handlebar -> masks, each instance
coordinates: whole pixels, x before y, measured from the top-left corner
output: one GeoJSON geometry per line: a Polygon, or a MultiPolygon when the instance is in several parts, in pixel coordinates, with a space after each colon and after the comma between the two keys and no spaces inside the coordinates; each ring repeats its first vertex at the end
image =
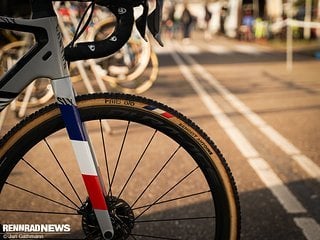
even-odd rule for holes
{"type": "Polygon", "coordinates": [[[161,45],[163,45],[160,38],[160,24],[162,13],[162,6],[163,0],[157,0],[156,9],[148,16],[148,0],[95,0],[95,3],[107,8],[116,16],[116,25],[112,34],[107,38],[103,40],[90,42],[83,42],[75,44],[74,46],[70,44],[65,48],[65,59],[68,61],[73,61],[105,57],[110,55],[116,52],[127,42],[130,37],[134,23],[134,16],[133,9],[137,6],[142,5],[144,9],[142,14],[136,21],[137,28],[144,39],[145,29],[147,25],[152,34],[159,43],[161,45]]]}

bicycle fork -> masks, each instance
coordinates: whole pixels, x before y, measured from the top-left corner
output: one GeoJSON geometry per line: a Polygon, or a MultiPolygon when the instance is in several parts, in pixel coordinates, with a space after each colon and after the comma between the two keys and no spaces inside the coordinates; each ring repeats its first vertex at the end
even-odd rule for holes
{"type": "Polygon", "coordinates": [[[84,125],[81,120],[79,112],[77,108],[72,86],[69,77],[53,80],[52,83],[56,98],[70,139],[72,144],[73,148],[82,176],[93,209],[104,239],[112,239],[114,232],[105,197],[107,195],[96,158],[84,125]]]}

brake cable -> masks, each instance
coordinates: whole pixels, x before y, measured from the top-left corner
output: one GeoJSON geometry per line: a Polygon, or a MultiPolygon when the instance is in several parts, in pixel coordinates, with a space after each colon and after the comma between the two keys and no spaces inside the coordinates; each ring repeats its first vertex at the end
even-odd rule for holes
{"type": "Polygon", "coordinates": [[[74,46],[75,42],[77,41],[86,29],[90,23],[91,20],[94,12],[95,3],[96,2],[92,1],[91,2],[87,7],[84,12],[80,20],[76,30],[73,38],[70,44],[70,46],[74,46]],[[80,28],[82,24],[83,20],[84,22],[85,17],[90,9],[91,9],[91,11],[86,21],[82,27],[80,30],[80,28]]]}

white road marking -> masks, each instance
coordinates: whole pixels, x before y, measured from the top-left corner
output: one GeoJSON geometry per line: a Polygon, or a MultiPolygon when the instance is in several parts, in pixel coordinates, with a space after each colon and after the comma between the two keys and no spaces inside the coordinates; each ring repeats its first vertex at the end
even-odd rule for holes
{"type": "Polygon", "coordinates": [[[213,53],[216,54],[222,55],[223,54],[228,54],[232,53],[232,50],[226,47],[227,46],[219,45],[208,45],[208,50],[213,53]]]}
{"type": "Polygon", "coordinates": [[[294,218],[294,220],[297,226],[301,228],[305,235],[307,239],[314,240],[320,240],[320,227],[314,219],[299,217],[301,218],[294,218]]]}
{"type": "Polygon", "coordinates": [[[257,55],[261,54],[261,51],[256,47],[248,45],[243,45],[237,44],[233,46],[234,50],[241,53],[257,55]]]}
{"type": "MultiPolygon", "coordinates": [[[[209,111],[219,124],[225,131],[229,137],[242,154],[247,160],[251,166],[263,182],[266,185],[288,213],[306,213],[306,210],[276,174],[266,160],[259,156],[258,152],[224,113],[205,90],[198,81],[185,64],[179,55],[172,49],[171,54],[178,65],[181,72],[199,96],[209,111]]],[[[303,224],[299,225],[307,239],[311,240],[310,235],[312,238],[314,230],[316,233],[319,226],[313,218],[305,218],[307,221],[316,223],[311,226],[303,224]]],[[[201,70],[201,77],[210,76],[208,72],[198,64],[189,56],[181,52],[186,59],[192,59],[193,61],[187,61],[191,64],[201,70]]],[[[257,116],[253,115],[255,120],[265,126],[265,122],[257,116]]],[[[220,89],[226,94],[227,90],[219,84],[220,89]]],[[[296,150],[292,144],[288,144],[292,150],[296,150]]],[[[181,49],[176,43],[175,48],[181,50],[181,49]]],[[[293,151],[297,154],[301,151],[293,151]]],[[[296,222],[297,226],[298,222],[296,222]]]]}
{"type": "MultiPolygon", "coordinates": [[[[196,78],[184,63],[178,54],[174,50],[170,52],[177,63],[182,73],[186,79],[188,81],[199,96],[211,114],[216,119],[218,123],[224,130],[240,152],[247,160],[250,164],[252,161],[252,159],[260,159],[260,166],[262,161],[263,161],[264,168],[256,168],[257,165],[251,164],[254,170],[257,172],[258,176],[265,176],[264,169],[268,169],[269,176],[277,176],[266,161],[260,157],[259,153],[227,116],[205,90],[200,84],[196,78]]],[[[283,196],[288,196],[287,192],[292,195],[280,178],[276,177],[276,180],[272,181],[277,183],[281,189],[286,189],[285,191],[286,193],[282,193],[278,194],[280,191],[272,191],[275,195],[279,202],[283,204],[284,208],[289,210],[289,212],[299,213],[300,212],[307,212],[296,199],[293,204],[292,202],[291,204],[290,199],[295,199],[295,197],[291,196],[287,199],[282,199],[283,196]]],[[[269,186],[268,179],[263,177],[262,180],[266,186],[269,186]]]]}
{"type": "Polygon", "coordinates": [[[260,158],[250,158],[252,159],[248,159],[250,164],[252,168],[256,170],[256,172],[262,180],[275,196],[278,196],[278,199],[282,205],[286,210],[289,213],[297,213],[306,212],[306,211],[302,206],[300,203],[283,183],[282,181],[274,172],[264,159],[260,158]]]}
{"type": "Polygon", "coordinates": [[[238,111],[249,121],[255,126],[271,141],[300,165],[301,168],[306,172],[313,178],[320,182],[320,167],[316,164],[309,158],[301,153],[301,151],[296,147],[287,139],[283,136],[256,114],[249,108],[240,100],[227,89],[219,83],[215,77],[207,71],[199,64],[187,54],[184,54],[184,56],[187,61],[201,76],[204,79],[214,87],[222,96],[231,105],[238,111]]]}
{"type": "MultiPolygon", "coordinates": [[[[203,52],[204,51],[208,51],[212,53],[220,55],[224,55],[231,54],[235,52],[247,54],[252,55],[260,55],[263,51],[254,46],[240,44],[232,46],[231,47],[220,44],[212,44],[208,43],[204,45],[205,47],[201,46],[201,47],[194,45],[190,43],[182,43],[181,46],[183,46],[184,53],[194,54],[198,54],[203,52]]],[[[165,47],[160,47],[159,45],[155,44],[153,47],[154,51],[158,54],[166,54],[170,53],[170,52],[169,48],[165,47]]],[[[166,42],[165,45],[171,44],[166,42]]]]}
{"type": "Polygon", "coordinates": [[[161,47],[160,45],[156,44],[155,44],[151,47],[153,47],[153,49],[157,55],[165,54],[169,54],[170,53],[170,49],[166,47],[161,47]]]}
{"type": "Polygon", "coordinates": [[[189,54],[197,54],[201,53],[201,52],[200,48],[194,45],[188,44],[182,44],[183,47],[185,52],[189,54]]]}

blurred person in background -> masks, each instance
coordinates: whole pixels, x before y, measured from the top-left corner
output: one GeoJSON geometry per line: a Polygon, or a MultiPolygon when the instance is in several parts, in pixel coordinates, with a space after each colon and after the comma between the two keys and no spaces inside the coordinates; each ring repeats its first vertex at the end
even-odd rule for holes
{"type": "Polygon", "coordinates": [[[173,4],[169,7],[168,14],[168,15],[165,21],[165,27],[167,35],[170,39],[173,38],[175,38],[176,26],[176,20],[175,15],[176,11],[175,8],[175,4],[173,4]]]}
{"type": "Polygon", "coordinates": [[[183,37],[183,42],[188,43],[190,39],[191,28],[193,21],[193,17],[189,9],[188,10],[188,6],[185,2],[184,7],[180,20],[182,29],[183,37]]]}
{"type": "Polygon", "coordinates": [[[205,22],[204,37],[206,40],[210,40],[211,39],[210,26],[210,21],[212,17],[212,14],[210,10],[209,9],[207,1],[204,7],[205,16],[204,17],[205,22]]]}

